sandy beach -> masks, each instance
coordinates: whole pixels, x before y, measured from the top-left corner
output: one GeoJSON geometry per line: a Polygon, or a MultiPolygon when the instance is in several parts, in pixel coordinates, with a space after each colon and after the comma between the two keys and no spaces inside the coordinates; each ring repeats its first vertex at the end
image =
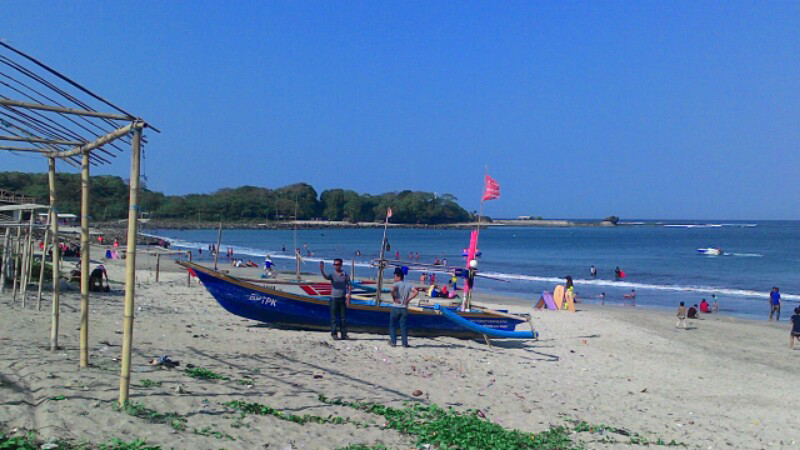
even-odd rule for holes
{"type": "Polygon", "coordinates": [[[483,303],[532,314],[541,339],[527,342],[495,341],[491,348],[481,342],[451,338],[411,338],[411,349],[389,347],[386,336],[351,334],[351,341],[332,341],[328,333],[274,329],[228,314],[194,278],[187,288],[187,276],[175,263],[161,259],[160,283],[155,283],[154,258],[140,256],[136,292],[136,310],[131,401],[161,413],[176,413],[164,423],[155,423],[114,409],[118,394],[122,334],[124,261],[107,262],[113,292],[91,295],[89,369],[78,369],[79,291],[63,291],[59,352],[48,351],[50,291],[46,291],[41,312],[31,300],[25,310],[6,293],[0,299],[0,431],[36,430],[40,440],[67,439],[74,443],[100,444],[116,437],[128,442],[137,438],[163,448],[338,448],[356,444],[382,444],[390,448],[415,448],[416,438],[384,427],[382,416],[321,401],[320,396],[351,402],[373,402],[395,407],[411,402],[478,410],[488,420],[506,428],[538,433],[560,425],[570,426],[573,445],[588,448],[638,447],[637,442],[673,442],[691,448],[798,448],[800,441],[792,394],[800,357],[800,347],[788,350],[789,324],[711,316],[690,322],[689,330],[675,329],[674,312],[628,307],[579,305],[577,313],[537,311],[515,299],[484,297],[483,303]],[[295,423],[272,415],[243,417],[223,403],[232,401],[257,402],[287,414],[350,418],[350,423],[295,423]],[[204,368],[228,379],[200,380],[187,376],[187,367],[204,368]],[[181,364],[172,369],[148,364],[151,359],[165,355],[181,364]],[[573,421],[586,421],[594,430],[577,430],[573,421]],[[601,424],[618,430],[603,431],[601,424]]]}

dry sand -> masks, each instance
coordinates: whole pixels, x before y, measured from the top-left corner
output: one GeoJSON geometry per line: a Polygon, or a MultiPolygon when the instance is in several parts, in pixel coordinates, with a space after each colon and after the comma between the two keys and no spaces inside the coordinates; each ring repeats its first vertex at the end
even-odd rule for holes
{"type": "MultiPolygon", "coordinates": [[[[390,348],[385,336],[352,334],[352,341],[331,341],[328,333],[271,329],[225,312],[195,279],[187,288],[186,275],[170,262],[162,261],[161,283],[156,284],[152,258],[141,258],[136,290],[136,313],[131,400],[162,412],[175,412],[187,418],[187,431],[176,431],[167,424],[152,424],[113,409],[118,397],[122,321],[124,262],[115,260],[108,265],[114,292],[91,295],[90,369],[78,369],[79,293],[63,292],[59,352],[49,352],[49,291],[42,312],[13,302],[9,293],[0,297],[0,429],[36,429],[42,438],[57,437],[98,444],[114,437],[130,441],[137,437],[166,448],[335,448],[351,444],[384,442],[389,448],[413,448],[413,439],[380,427],[357,428],[349,424],[296,424],[272,417],[250,416],[240,421],[220,403],[232,400],[258,402],[291,414],[336,415],[371,421],[377,417],[342,406],[329,406],[319,401],[319,395],[351,401],[371,401],[399,407],[405,401],[430,402],[459,409],[480,409],[488,419],[509,428],[538,432],[573,419],[623,428],[652,439],[683,442],[690,448],[798,448],[800,441],[792,388],[797,385],[800,350],[788,351],[788,323],[755,322],[714,315],[690,322],[690,330],[676,329],[673,313],[626,307],[578,306],[578,313],[533,311],[534,322],[542,337],[537,342],[497,341],[491,349],[481,342],[448,338],[411,338],[412,349],[390,348]],[[229,377],[231,381],[198,381],[183,373],[188,363],[229,377]],[[181,363],[172,370],[150,367],[147,361],[161,354],[181,363]],[[208,427],[231,436],[235,441],[199,435],[191,431],[208,427]],[[143,387],[144,380],[160,382],[160,386],[143,387]],[[254,380],[252,387],[236,382],[246,378],[254,380]]],[[[602,435],[582,433],[577,438],[588,448],[616,448],[622,444],[601,443],[602,435]]],[[[533,312],[518,302],[493,296],[494,304],[511,303],[513,311],[533,312]]]]}

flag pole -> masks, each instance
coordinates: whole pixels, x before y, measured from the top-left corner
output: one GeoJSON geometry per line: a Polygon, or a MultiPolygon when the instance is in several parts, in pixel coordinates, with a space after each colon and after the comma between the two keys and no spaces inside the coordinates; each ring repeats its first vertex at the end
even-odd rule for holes
{"type": "MultiPolygon", "coordinates": [[[[381,301],[382,287],[383,282],[384,262],[385,253],[387,230],[388,226],[389,214],[387,210],[384,226],[383,238],[379,255],[378,277],[377,281],[376,302],[376,306],[379,306],[381,301]]],[[[389,207],[389,212],[391,209],[389,207]]]]}

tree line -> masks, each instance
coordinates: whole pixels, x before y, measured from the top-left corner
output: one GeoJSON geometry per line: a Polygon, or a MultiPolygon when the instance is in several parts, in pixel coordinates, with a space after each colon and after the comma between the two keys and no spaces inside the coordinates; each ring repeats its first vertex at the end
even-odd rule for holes
{"type": "MultiPolygon", "coordinates": [[[[411,191],[393,192],[378,195],[360,194],[352,190],[338,189],[325,190],[319,196],[313,187],[306,183],[296,183],[273,189],[251,186],[221,189],[211,194],[193,194],[173,196],[143,188],[140,193],[140,210],[149,214],[151,218],[209,221],[263,222],[267,221],[325,219],[339,221],[360,222],[383,221],[390,206],[393,214],[390,222],[409,224],[444,224],[470,221],[471,214],[460,206],[453,195],[411,191]]],[[[91,214],[93,219],[103,221],[127,218],[128,204],[128,183],[121,178],[114,176],[94,176],[90,178],[91,190],[91,214]]],[[[39,203],[49,204],[47,174],[14,172],[0,172],[0,188],[35,198],[39,203]]],[[[76,174],[58,173],[56,177],[60,213],[80,214],[80,176],[76,174]]]]}

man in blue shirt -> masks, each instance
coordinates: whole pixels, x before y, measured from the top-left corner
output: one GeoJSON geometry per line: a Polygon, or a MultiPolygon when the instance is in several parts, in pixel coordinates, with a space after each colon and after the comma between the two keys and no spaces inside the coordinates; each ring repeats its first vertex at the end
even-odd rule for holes
{"type": "Polygon", "coordinates": [[[773,287],[770,296],[770,316],[769,320],[772,320],[773,314],[776,313],[776,321],[779,321],[780,313],[780,295],[778,287],[773,287]]]}
{"type": "Polygon", "coordinates": [[[324,262],[320,261],[319,265],[321,274],[325,279],[331,281],[330,315],[331,327],[331,335],[334,340],[338,340],[337,329],[337,321],[341,335],[341,340],[348,340],[346,321],[346,306],[349,305],[351,298],[351,282],[348,274],[342,270],[343,259],[335,258],[333,264],[335,272],[329,275],[325,273],[324,266],[324,262]]]}

